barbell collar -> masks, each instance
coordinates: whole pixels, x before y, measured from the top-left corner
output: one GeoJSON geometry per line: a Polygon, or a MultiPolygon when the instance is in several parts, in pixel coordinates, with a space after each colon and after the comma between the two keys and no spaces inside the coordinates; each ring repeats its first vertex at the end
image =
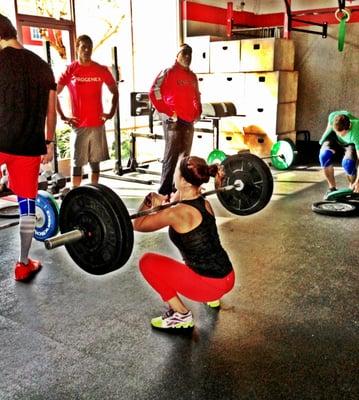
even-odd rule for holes
{"type": "MultiPolygon", "coordinates": [[[[263,157],[259,157],[263,160],[266,159],[270,159],[274,157],[276,158],[280,158],[285,161],[286,160],[286,156],[283,154],[276,154],[278,155],[274,155],[263,157]]],[[[294,152],[293,150],[293,154],[296,155],[298,154],[298,151],[295,150],[294,152]]]]}
{"type": "Polygon", "coordinates": [[[44,241],[46,249],[50,250],[61,246],[70,243],[76,242],[84,238],[86,235],[85,231],[78,229],[77,230],[73,230],[56,236],[51,238],[47,239],[44,241]]]}

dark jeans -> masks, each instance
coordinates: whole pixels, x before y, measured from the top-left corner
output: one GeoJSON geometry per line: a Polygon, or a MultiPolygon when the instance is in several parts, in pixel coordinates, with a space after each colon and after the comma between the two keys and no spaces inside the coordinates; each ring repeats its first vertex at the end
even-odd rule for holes
{"type": "Polygon", "coordinates": [[[164,195],[168,195],[174,191],[173,180],[175,170],[179,156],[183,153],[185,157],[190,154],[192,145],[194,130],[193,123],[189,123],[185,121],[179,120],[175,122],[167,120],[168,121],[163,121],[163,128],[164,132],[165,148],[162,168],[161,181],[160,187],[158,192],[164,195]]]}

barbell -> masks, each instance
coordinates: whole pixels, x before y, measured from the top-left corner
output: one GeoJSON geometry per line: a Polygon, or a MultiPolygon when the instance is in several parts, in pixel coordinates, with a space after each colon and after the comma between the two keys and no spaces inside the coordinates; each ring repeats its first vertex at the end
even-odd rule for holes
{"type": "MultiPolygon", "coordinates": [[[[130,215],[125,205],[119,196],[109,188],[101,184],[79,186],[68,192],[62,201],[59,214],[59,225],[61,234],[44,241],[46,249],[52,249],[64,245],[72,259],[82,270],[95,275],[102,275],[121,268],[128,260],[132,252],[134,239],[134,234],[131,220],[142,216],[148,215],[179,203],[180,201],[166,204],[130,215]]],[[[221,204],[229,211],[237,215],[250,215],[263,209],[269,203],[273,190],[273,177],[267,164],[258,157],[249,153],[228,156],[221,164],[223,168],[223,178],[215,181],[215,189],[202,193],[202,196],[216,194],[221,204]]]]}
{"type": "MultiPolygon", "coordinates": [[[[270,159],[272,165],[275,169],[280,170],[285,170],[290,168],[293,164],[297,153],[294,143],[289,139],[282,139],[284,140],[279,140],[273,144],[270,151],[270,155],[266,157],[259,157],[263,160],[270,159]]],[[[218,149],[213,149],[209,154],[206,161],[210,164],[216,162],[222,162],[227,156],[223,151],[218,149]]]]}

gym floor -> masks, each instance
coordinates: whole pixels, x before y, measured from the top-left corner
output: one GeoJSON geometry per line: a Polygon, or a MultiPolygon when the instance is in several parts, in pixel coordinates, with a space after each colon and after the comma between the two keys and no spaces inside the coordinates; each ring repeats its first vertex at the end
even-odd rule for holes
{"type": "MultiPolygon", "coordinates": [[[[13,281],[13,266],[18,253],[18,226],[0,231],[1,258],[0,277],[0,400],[31,399],[144,399],[359,399],[359,368],[358,217],[333,217],[316,214],[311,211],[311,204],[322,199],[326,187],[320,167],[314,166],[273,172],[275,186],[271,202],[259,213],[244,217],[233,216],[222,208],[215,196],[210,198],[216,212],[222,242],[233,262],[236,274],[236,287],[222,299],[222,308],[218,311],[201,304],[188,301],[196,319],[196,328],[190,333],[169,334],[152,330],[148,321],[163,312],[164,306],[158,296],[146,285],[137,268],[139,258],[145,251],[155,251],[178,257],[164,230],[150,234],[135,233],[135,243],[131,257],[124,267],[106,276],[96,277],[87,274],[76,266],[63,247],[47,251],[41,242],[34,242],[31,255],[42,260],[44,269],[30,282],[25,284],[13,281]]],[[[116,191],[132,213],[148,191],[156,190],[156,184],[151,186],[104,178],[100,181],[116,191]]],[[[346,184],[341,167],[335,171],[341,187],[346,184]]]]}

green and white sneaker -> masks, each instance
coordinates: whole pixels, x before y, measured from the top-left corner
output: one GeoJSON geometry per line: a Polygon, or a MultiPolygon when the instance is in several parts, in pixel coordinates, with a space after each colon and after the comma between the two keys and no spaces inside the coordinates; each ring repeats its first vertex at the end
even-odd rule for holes
{"type": "Polygon", "coordinates": [[[207,302],[207,305],[211,308],[219,308],[220,306],[220,300],[218,299],[219,300],[215,300],[213,301],[207,302]]]}
{"type": "Polygon", "coordinates": [[[182,328],[190,328],[194,327],[194,321],[193,316],[191,311],[189,311],[185,314],[180,313],[170,309],[162,316],[151,319],[151,325],[155,328],[161,329],[182,328]]]}

